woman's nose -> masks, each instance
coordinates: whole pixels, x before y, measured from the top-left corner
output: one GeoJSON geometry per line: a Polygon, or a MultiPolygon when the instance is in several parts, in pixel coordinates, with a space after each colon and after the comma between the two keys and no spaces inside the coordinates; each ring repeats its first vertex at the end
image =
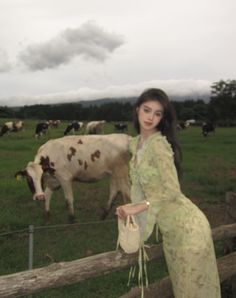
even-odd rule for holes
{"type": "Polygon", "coordinates": [[[152,113],[149,114],[149,119],[152,120],[153,120],[154,114],[152,113]]]}

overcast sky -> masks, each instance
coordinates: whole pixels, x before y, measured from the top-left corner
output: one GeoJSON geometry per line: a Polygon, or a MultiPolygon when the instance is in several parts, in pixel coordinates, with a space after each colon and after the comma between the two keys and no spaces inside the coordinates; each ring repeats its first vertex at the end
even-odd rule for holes
{"type": "Polygon", "coordinates": [[[186,96],[196,93],[200,96],[205,93],[209,93],[211,84],[221,79],[235,79],[236,71],[236,0],[230,0],[164,0],[116,0],[0,0],[0,105],[6,105],[10,106],[40,103],[47,103],[86,100],[114,96],[136,96],[146,88],[151,87],[163,88],[170,96],[174,94],[186,96]]]}

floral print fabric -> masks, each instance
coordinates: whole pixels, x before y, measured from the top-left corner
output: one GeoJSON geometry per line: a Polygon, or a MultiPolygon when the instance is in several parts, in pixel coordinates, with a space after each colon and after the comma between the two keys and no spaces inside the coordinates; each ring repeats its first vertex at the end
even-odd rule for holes
{"type": "Polygon", "coordinates": [[[164,136],[157,132],[149,137],[144,143],[142,149],[137,150],[138,140],[139,136],[132,139],[130,143],[130,149],[132,156],[130,163],[130,177],[132,182],[131,191],[131,196],[132,202],[136,203],[147,199],[150,203],[148,210],[137,215],[137,219],[141,227],[143,241],[147,240],[156,224],[162,235],[164,252],[173,288],[174,294],[176,298],[220,298],[220,286],[214,248],[211,233],[211,229],[205,216],[199,208],[183,195],[181,191],[173,158],[173,152],[170,145],[164,136]]]}

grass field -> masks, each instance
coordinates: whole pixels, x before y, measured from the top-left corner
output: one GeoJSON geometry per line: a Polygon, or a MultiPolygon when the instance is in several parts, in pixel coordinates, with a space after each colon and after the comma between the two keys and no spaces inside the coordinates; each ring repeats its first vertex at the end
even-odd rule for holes
{"type": "MultiPolygon", "coordinates": [[[[28,265],[28,233],[24,232],[7,235],[2,234],[13,231],[27,229],[30,224],[36,227],[43,226],[41,230],[36,230],[34,236],[34,268],[45,266],[53,262],[68,261],[116,249],[117,225],[113,211],[107,219],[115,219],[113,221],[98,223],[101,213],[101,208],[105,206],[108,195],[108,179],[92,184],[75,184],[74,190],[75,198],[75,212],[79,225],[75,226],[51,227],[46,229],[43,225],[43,205],[39,202],[34,202],[26,184],[24,180],[19,181],[14,178],[14,173],[25,167],[28,161],[32,160],[39,146],[49,139],[62,136],[67,123],[62,123],[60,127],[51,129],[48,135],[37,141],[34,137],[35,121],[27,120],[25,124],[25,130],[21,132],[3,136],[0,140],[0,158],[1,162],[0,173],[0,201],[1,205],[0,214],[0,274],[3,275],[26,270],[28,265]]],[[[179,137],[183,152],[183,169],[184,175],[182,185],[183,192],[190,198],[204,200],[208,203],[213,204],[223,200],[227,191],[236,191],[236,128],[217,128],[216,133],[204,138],[199,127],[193,127],[179,132],[179,137]]],[[[48,290],[38,294],[34,294],[33,297],[117,297],[123,294],[128,290],[126,285],[128,276],[128,269],[126,270],[58,289],[48,290]]],[[[50,225],[67,224],[67,212],[62,192],[58,191],[54,194],[51,204],[51,218],[50,225]]],[[[164,261],[149,265],[149,276],[151,282],[165,275],[166,271],[164,261]]],[[[107,123],[105,127],[105,134],[114,132],[112,123],[107,123]]],[[[134,130],[129,122],[128,134],[134,135],[134,130]]],[[[0,124],[7,120],[1,119],[0,124]]]]}

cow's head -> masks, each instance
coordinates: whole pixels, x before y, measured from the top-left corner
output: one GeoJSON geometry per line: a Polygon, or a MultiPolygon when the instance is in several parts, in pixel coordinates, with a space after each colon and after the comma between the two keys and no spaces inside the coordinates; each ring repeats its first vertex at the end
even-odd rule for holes
{"type": "Polygon", "coordinates": [[[15,175],[15,177],[17,177],[21,176],[26,178],[29,188],[31,191],[33,195],[33,200],[45,200],[45,195],[43,189],[43,171],[42,166],[38,164],[33,162],[29,162],[25,170],[18,171],[15,175]]]}

